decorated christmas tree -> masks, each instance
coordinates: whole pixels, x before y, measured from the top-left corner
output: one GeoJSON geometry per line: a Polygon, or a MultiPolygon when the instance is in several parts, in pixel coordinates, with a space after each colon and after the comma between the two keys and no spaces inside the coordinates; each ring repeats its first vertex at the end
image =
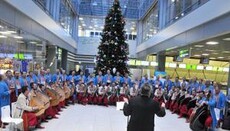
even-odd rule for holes
{"type": "Polygon", "coordinates": [[[128,45],[125,41],[126,40],[125,35],[125,29],[124,31],[125,22],[124,18],[122,15],[121,8],[119,2],[119,0],[115,0],[105,19],[105,23],[103,31],[101,36],[102,36],[100,44],[98,48],[98,54],[97,58],[96,71],[102,70],[103,74],[106,74],[106,70],[110,70],[114,76],[116,72],[120,72],[121,75],[124,75],[125,73],[129,73],[128,64],[127,66],[128,56],[129,52],[128,45]]]}

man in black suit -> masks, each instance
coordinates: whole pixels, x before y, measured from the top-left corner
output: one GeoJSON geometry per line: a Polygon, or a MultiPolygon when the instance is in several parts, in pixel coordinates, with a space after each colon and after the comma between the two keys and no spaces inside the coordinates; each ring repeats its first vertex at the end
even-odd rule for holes
{"type": "Polygon", "coordinates": [[[130,121],[129,122],[127,131],[154,131],[154,118],[155,114],[160,117],[164,117],[166,113],[165,112],[165,106],[164,102],[160,107],[160,104],[150,98],[151,92],[151,86],[148,84],[144,84],[141,90],[141,96],[137,96],[132,99],[131,98],[129,102],[128,99],[124,98],[125,103],[123,111],[124,115],[127,116],[131,115],[130,121]]]}

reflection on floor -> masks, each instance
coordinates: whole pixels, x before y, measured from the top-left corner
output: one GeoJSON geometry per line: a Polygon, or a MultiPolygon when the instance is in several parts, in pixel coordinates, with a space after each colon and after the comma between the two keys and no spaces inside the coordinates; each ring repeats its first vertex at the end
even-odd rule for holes
{"type": "MultiPolygon", "coordinates": [[[[127,117],[124,116],[122,111],[117,111],[115,107],[112,106],[108,107],[93,105],[81,106],[83,105],[73,105],[63,110],[63,111],[57,120],[52,120],[47,123],[41,125],[45,126],[45,130],[48,131],[66,131],[64,130],[73,131],[126,131],[127,121],[127,117]]],[[[166,117],[162,118],[156,117],[156,125],[155,130],[158,131],[170,131],[176,131],[181,130],[186,131],[190,131],[189,126],[189,125],[185,123],[185,119],[179,119],[178,120],[177,115],[173,115],[169,112],[168,111],[166,117]]]]}
{"type": "MultiPolygon", "coordinates": [[[[63,109],[63,110],[58,117],[60,118],[58,119],[53,119],[48,121],[50,122],[46,123],[42,123],[42,125],[46,128],[40,131],[126,131],[127,121],[127,117],[124,116],[122,111],[117,111],[115,107],[112,106],[108,107],[93,105],[85,105],[87,106],[79,105],[72,105],[67,107],[67,109],[63,109]]],[[[170,113],[172,112],[167,111],[167,115],[163,118],[155,117],[155,131],[190,131],[188,123],[185,123],[185,119],[184,118],[178,119],[178,115],[172,114],[170,113]]],[[[36,130],[39,131],[41,130],[36,130]]]]}

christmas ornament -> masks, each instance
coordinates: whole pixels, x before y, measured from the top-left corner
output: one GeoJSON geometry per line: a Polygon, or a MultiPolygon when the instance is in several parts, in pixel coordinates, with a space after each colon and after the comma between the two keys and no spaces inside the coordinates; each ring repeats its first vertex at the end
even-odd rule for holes
{"type": "Polygon", "coordinates": [[[113,71],[114,75],[116,72],[116,68],[114,66],[113,71]]]}

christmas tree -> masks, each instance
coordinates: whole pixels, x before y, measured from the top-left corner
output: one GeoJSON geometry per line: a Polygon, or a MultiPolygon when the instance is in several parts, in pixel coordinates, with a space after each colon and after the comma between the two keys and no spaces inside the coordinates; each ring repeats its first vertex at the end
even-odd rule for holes
{"type": "Polygon", "coordinates": [[[115,0],[105,19],[105,23],[103,31],[101,36],[102,36],[100,44],[98,48],[99,49],[97,58],[96,71],[97,71],[101,70],[103,74],[106,74],[106,70],[110,70],[114,76],[116,72],[120,72],[121,75],[124,75],[125,73],[129,73],[128,64],[127,66],[128,56],[129,52],[128,45],[125,41],[126,40],[124,27],[125,25],[125,21],[122,15],[121,8],[119,2],[119,0],[115,0]]]}

